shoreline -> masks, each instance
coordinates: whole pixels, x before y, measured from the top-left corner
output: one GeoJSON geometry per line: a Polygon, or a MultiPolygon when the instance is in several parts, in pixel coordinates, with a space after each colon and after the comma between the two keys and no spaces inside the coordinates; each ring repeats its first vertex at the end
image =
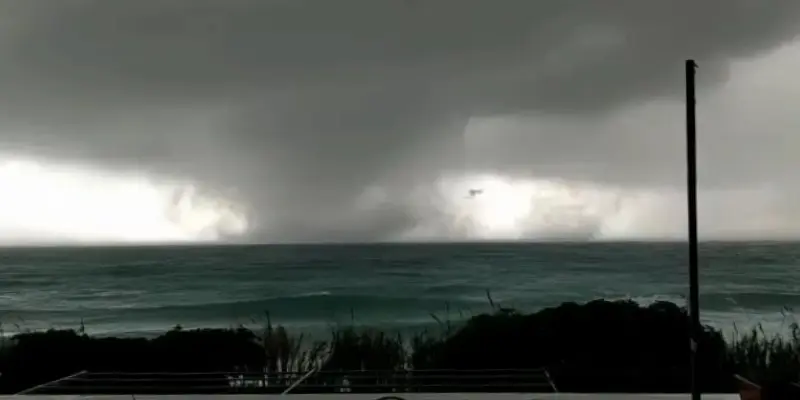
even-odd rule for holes
{"type": "MultiPolygon", "coordinates": [[[[273,322],[299,334],[328,336],[331,328],[355,327],[376,329],[388,332],[412,334],[423,330],[435,330],[440,324],[431,315],[447,320],[453,324],[463,324],[473,316],[492,312],[488,302],[483,311],[470,314],[459,314],[451,311],[449,317],[445,313],[437,312],[427,313],[426,317],[401,322],[385,320],[360,319],[356,310],[354,322],[351,317],[336,319],[286,320],[282,318],[273,318],[273,322]]],[[[701,323],[720,331],[727,340],[732,335],[758,328],[770,335],[779,334],[786,334],[791,323],[800,321],[787,311],[778,311],[757,313],[744,311],[737,313],[729,312],[707,311],[701,309],[701,323]]],[[[118,323],[107,323],[95,324],[90,321],[85,323],[85,332],[91,336],[100,337],[150,338],[165,334],[177,326],[187,329],[235,329],[241,327],[256,331],[262,328],[267,321],[261,316],[229,322],[205,322],[149,324],[149,328],[128,330],[117,326],[124,325],[133,325],[133,321],[118,323]],[[109,326],[98,331],[97,326],[109,326]]],[[[81,329],[81,318],[72,323],[48,324],[38,321],[30,321],[19,323],[10,323],[6,321],[0,328],[0,337],[10,337],[20,333],[43,332],[51,329],[62,330],[81,329]]],[[[685,303],[675,301],[669,297],[653,296],[645,302],[640,298],[598,298],[594,300],[619,301],[632,301],[645,307],[658,302],[667,302],[683,308],[685,303]]],[[[544,307],[534,310],[514,309],[524,313],[536,313],[548,307],[544,307]]]]}

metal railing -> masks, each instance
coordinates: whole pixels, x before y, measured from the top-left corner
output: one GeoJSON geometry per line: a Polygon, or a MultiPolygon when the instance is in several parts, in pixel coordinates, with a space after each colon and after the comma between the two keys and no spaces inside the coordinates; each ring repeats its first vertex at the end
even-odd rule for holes
{"type": "MultiPolygon", "coordinates": [[[[739,385],[739,391],[741,399],[748,399],[752,398],[756,399],[761,398],[762,385],[758,384],[743,376],[738,374],[734,374],[734,379],[738,381],[739,385]]],[[[786,384],[787,387],[783,388],[783,389],[792,394],[787,393],[785,394],[791,396],[786,398],[797,399],[800,394],[800,382],[791,382],[786,384]]]]}
{"type": "Polygon", "coordinates": [[[452,392],[556,392],[555,385],[545,369],[523,370],[508,369],[504,370],[444,370],[380,371],[359,370],[345,371],[316,370],[284,373],[232,372],[166,372],[162,373],[90,372],[85,371],[25,390],[22,394],[174,394],[271,393],[277,394],[294,393],[365,393],[452,392]]]}

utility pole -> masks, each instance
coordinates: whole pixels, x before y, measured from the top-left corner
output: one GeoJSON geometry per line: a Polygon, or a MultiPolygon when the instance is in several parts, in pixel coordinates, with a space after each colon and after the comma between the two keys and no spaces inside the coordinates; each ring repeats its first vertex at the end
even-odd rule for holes
{"type": "Polygon", "coordinates": [[[689,308],[690,324],[689,331],[691,351],[690,355],[691,371],[691,400],[701,400],[701,394],[697,361],[698,342],[702,332],[700,323],[699,310],[698,255],[697,200],[696,155],[695,80],[695,72],[698,65],[692,60],[686,60],[685,68],[686,72],[686,140],[687,184],[688,228],[689,252],[689,308]]]}

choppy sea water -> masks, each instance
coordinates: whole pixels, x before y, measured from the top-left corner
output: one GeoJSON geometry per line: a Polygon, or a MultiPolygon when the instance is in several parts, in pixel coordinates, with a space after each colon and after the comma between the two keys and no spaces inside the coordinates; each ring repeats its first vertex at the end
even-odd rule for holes
{"type": "MultiPolygon", "coordinates": [[[[352,323],[402,330],[413,330],[436,326],[432,314],[454,320],[491,309],[485,292],[489,291],[495,303],[530,311],[570,301],[629,298],[643,302],[668,300],[683,304],[688,291],[687,249],[684,243],[551,243],[529,244],[472,243],[466,244],[289,245],[259,246],[177,247],[26,248],[0,250],[0,321],[6,334],[28,329],[77,328],[82,320],[89,334],[154,334],[179,324],[184,327],[224,327],[242,324],[255,327],[263,324],[267,310],[273,322],[313,333],[326,331],[331,325],[352,323]]],[[[794,320],[784,309],[800,305],[800,243],[708,243],[701,245],[701,313],[704,321],[730,332],[735,322],[740,328],[760,322],[770,331],[779,329],[794,320]]]]}

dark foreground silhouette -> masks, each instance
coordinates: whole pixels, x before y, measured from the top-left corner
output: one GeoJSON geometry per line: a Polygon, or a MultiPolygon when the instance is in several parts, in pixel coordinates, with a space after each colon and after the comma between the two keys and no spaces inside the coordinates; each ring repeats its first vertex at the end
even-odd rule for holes
{"type": "MultiPolygon", "coordinates": [[[[574,392],[688,392],[690,387],[688,320],[685,310],[672,303],[660,302],[644,307],[630,301],[611,302],[599,300],[583,304],[567,303],[526,315],[509,309],[476,316],[456,328],[437,334],[421,334],[406,338],[363,328],[346,328],[333,331],[330,340],[305,343],[302,335],[292,335],[281,327],[266,326],[261,332],[242,328],[226,330],[173,330],[154,339],[130,338],[97,338],[66,330],[18,334],[0,348],[0,392],[13,393],[74,374],[73,378],[36,389],[37,393],[93,392],[98,393],[161,393],[282,392],[302,375],[307,375],[303,383],[292,389],[293,393],[312,392],[501,391],[549,391],[574,392]]],[[[741,387],[735,373],[757,383],[795,381],[800,375],[800,338],[795,324],[790,335],[771,338],[754,331],[725,341],[720,332],[705,326],[701,336],[698,364],[701,388],[706,392],[736,392],[741,387]]]]}

